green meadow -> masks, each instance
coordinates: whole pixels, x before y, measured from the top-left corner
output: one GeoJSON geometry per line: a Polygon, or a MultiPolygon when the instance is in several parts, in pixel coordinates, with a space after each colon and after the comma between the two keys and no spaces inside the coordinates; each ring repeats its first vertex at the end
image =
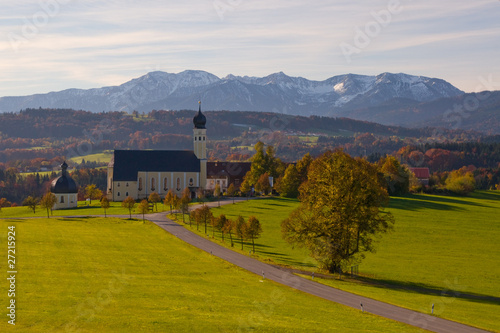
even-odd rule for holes
{"type": "Polygon", "coordinates": [[[0,325],[1,332],[304,332],[330,332],[335,329],[344,332],[416,332],[421,330],[308,295],[274,283],[247,272],[187,244],[149,222],[111,218],[59,218],[48,219],[21,219],[1,220],[0,240],[4,244],[9,226],[15,226],[16,238],[16,326],[8,325],[6,313],[8,283],[6,279],[1,280],[3,319],[0,325]]]}
{"type": "MultiPolygon", "coordinates": [[[[100,215],[104,215],[104,210],[101,208],[99,200],[93,200],[91,204],[89,204],[85,201],[79,201],[77,208],[70,209],[54,210],[50,212],[50,217],[65,216],[81,216],[100,215]]],[[[13,218],[47,217],[47,213],[46,209],[43,209],[38,206],[35,211],[35,213],[27,207],[23,206],[19,206],[17,207],[12,207],[2,208],[0,212],[0,218],[13,218]]],[[[110,208],[106,210],[106,215],[125,215],[129,214],[129,211],[121,206],[121,202],[110,202],[110,208]]],[[[160,202],[158,205],[158,210],[162,212],[163,206],[160,202]]],[[[132,214],[137,213],[133,209],[132,214]]]]}
{"type": "Polygon", "coordinates": [[[112,151],[104,151],[104,152],[83,156],[79,156],[70,158],[70,161],[74,163],[81,163],[83,159],[87,162],[102,162],[109,163],[111,159],[112,155],[112,151]]]}
{"type": "MultiPolygon", "coordinates": [[[[359,266],[359,277],[354,280],[349,277],[317,280],[341,289],[429,314],[434,303],[434,315],[491,330],[500,332],[500,323],[498,316],[500,304],[500,249],[497,244],[500,238],[500,220],[497,215],[500,210],[500,191],[475,192],[471,197],[457,197],[422,195],[412,195],[405,197],[392,197],[388,208],[396,219],[394,230],[378,239],[377,253],[369,253],[359,266]]],[[[306,271],[318,271],[315,262],[304,249],[293,248],[282,239],[280,223],[299,204],[296,200],[272,198],[255,200],[213,209],[215,216],[223,213],[230,217],[255,215],[262,224],[263,234],[256,242],[256,254],[261,260],[294,267],[306,271]]],[[[245,251],[250,250],[250,245],[245,243],[245,251]]],[[[234,249],[241,249],[238,241],[234,249]]],[[[216,234],[216,238],[220,243],[220,235],[216,234]]],[[[226,247],[230,243],[226,238],[226,247]]]]}

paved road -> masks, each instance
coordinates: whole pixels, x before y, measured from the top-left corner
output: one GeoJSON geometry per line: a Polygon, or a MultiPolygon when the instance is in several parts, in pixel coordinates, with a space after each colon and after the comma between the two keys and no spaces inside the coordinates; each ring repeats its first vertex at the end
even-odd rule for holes
{"type": "MultiPolygon", "coordinates": [[[[205,238],[201,237],[169,219],[162,213],[148,215],[148,219],[171,234],[190,244],[258,275],[293,288],[331,301],[355,308],[360,309],[362,303],[364,311],[435,332],[449,333],[472,332],[487,332],[479,329],[458,323],[413,311],[336,289],[292,274],[288,272],[264,263],[221,246],[205,238]]],[[[211,203],[215,207],[218,203],[211,203]]],[[[231,202],[223,202],[227,204],[231,202]]]]}

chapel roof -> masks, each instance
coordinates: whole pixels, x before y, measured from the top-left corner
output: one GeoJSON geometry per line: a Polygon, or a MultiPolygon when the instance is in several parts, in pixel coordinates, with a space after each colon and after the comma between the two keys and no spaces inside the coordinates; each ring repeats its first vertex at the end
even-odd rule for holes
{"type": "Polygon", "coordinates": [[[65,161],[61,166],[62,171],[62,175],[52,181],[50,191],[57,194],[70,193],[78,193],[78,188],[75,182],[69,175],[67,172],[68,165],[65,161]]]}

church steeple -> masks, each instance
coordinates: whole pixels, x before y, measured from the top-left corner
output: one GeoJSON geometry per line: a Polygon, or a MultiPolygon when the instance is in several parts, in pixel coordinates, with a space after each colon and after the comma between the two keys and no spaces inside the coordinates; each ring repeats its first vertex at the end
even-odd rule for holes
{"type": "Polygon", "coordinates": [[[199,108],[198,113],[194,116],[193,120],[194,126],[193,132],[194,148],[194,152],[200,160],[206,159],[206,126],[205,128],[206,121],[206,117],[202,114],[201,109],[201,100],[199,103],[199,108]]]}
{"type": "Polygon", "coordinates": [[[206,117],[202,114],[201,109],[201,101],[199,101],[199,110],[198,112],[193,119],[194,127],[194,128],[201,129],[205,129],[206,119],[206,117]]]}
{"type": "Polygon", "coordinates": [[[194,116],[193,121],[194,125],[193,134],[194,152],[197,157],[200,161],[200,188],[206,188],[207,170],[207,151],[206,146],[207,142],[206,131],[206,117],[202,114],[201,109],[201,102],[200,100],[198,113],[194,116]]]}

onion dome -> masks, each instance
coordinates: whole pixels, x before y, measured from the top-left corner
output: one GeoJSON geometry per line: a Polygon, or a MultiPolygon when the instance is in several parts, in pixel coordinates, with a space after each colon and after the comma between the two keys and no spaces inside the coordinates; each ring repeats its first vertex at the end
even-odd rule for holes
{"type": "Polygon", "coordinates": [[[199,103],[199,110],[198,112],[193,119],[194,127],[197,129],[205,129],[206,119],[206,117],[202,114],[201,109],[201,100],[199,103]]]}
{"type": "Polygon", "coordinates": [[[65,161],[61,166],[62,172],[61,176],[53,180],[51,184],[51,192],[56,194],[61,193],[78,193],[78,189],[76,184],[74,180],[68,175],[67,170],[68,166],[65,161]]]}

